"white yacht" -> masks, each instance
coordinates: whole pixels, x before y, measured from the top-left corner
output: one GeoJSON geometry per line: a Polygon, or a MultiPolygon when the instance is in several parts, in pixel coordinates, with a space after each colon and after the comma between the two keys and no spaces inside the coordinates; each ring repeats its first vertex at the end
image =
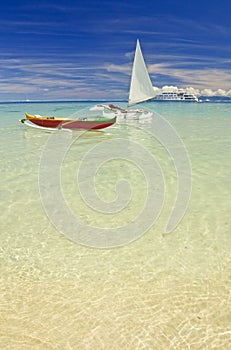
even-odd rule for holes
{"type": "Polygon", "coordinates": [[[193,94],[187,93],[184,91],[180,91],[176,92],[164,92],[160,94],[158,94],[155,98],[155,100],[160,101],[185,101],[198,102],[198,100],[197,96],[193,94]]]}

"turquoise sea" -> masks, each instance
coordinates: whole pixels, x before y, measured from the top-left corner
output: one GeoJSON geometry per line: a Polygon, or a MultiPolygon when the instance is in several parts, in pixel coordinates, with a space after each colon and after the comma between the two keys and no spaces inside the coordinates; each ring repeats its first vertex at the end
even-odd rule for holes
{"type": "MultiPolygon", "coordinates": [[[[46,177],[41,177],[41,164],[49,149],[49,142],[53,134],[44,131],[28,129],[17,121],[26,113],[66,116],[94,105],[94,102],[72,102],[32,103],[0,103],[0,157],[1,161],[0,194],[0,261],[1,265],[0,286],[0,348],[6,350],[58,349],[62,350],[93,349],[135,349],[164,350],[207,349],[228,350],[231,343],[231,321],[230,302],[231,280],[231,222],[230,218],[231,168],[231,103],[163,103],[151,102],[141,105],[153,112],[152,119],[120,120],[114,126],[99,132],[69,133],[72,141],[57,175],[55,162],[61,152],[67,132],[60,131],[53,156],[46,163],[47,181],[51,186],[46,188],[46,177]],[[91,244],[82,244],[61,232],[45,211],[41,195],[45,196],[51,208],[55,213],[58,200],[53,188],[57,184],[56,176],[60,175],[62,192],[72,213],[93,229],[90,233],[91,244]],[[128,241],[116,246],[97,247],[96,228],[116,233],[123,227],[125,238],[129,227],[128,241]],[[185,206],[185,213],[176,227],[168,234],[165,229],[178,192],[180,176],[183,176],[182,199],[179,203],[185,206]],[[170,137],[169,130],[173,131],[181,142],[172,145],[177,158],[183,146],[188,158],[179,160],[181,171],[166,147],[170,137]],[[152,216],[147,205],[147,197],[153,194],[161,204],[155,218],[147,229],[146,222],[152,216]],[[155,135],[159,126],[158,117],[165,123],[164,138],[162,144],[155,135]],[[138,222],[136,217],[147,208],[148,214],[138,222]],[[147,190],[147,180],[156,187],[154,192],[147,190]],[[184,201],[192,185],[189,201],[184,201]],[[82,179],[77,178],[83,164],[82,179]],[[186,159],[191,167],[185,172],[186,159]],[[153,176],[150,167],[153,161],[153,176]],[[82,195],[85,190],[88,197],[82,195]],[[136,229],[141,233],[136,236],[136,229]]],[[[83,228],[80,236],[85,239],[83,228]]]]}

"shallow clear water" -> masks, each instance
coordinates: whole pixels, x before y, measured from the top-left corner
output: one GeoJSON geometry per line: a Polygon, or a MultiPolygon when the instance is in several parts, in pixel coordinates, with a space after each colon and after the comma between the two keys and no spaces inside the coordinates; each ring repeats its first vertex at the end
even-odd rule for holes
{"type": "MultiPolygon", "coordinates": [[[[145,175],[139,167],[141,155],[136,153],[137,164],[121,159],[115,159],[103,164],[98,170],[95,182],[97,194],[105,204],[115,200],[118,194],[115,186],[119,179],[128,179],[132,196],[123,209],[115,213],[98,212],[87,205],[77,186],[77,172],[82,159],[92,149],[110,140],[127,139],[147,150],[154,156],[164,174],[166,191],[162,210],[152,227],[138,239],[120,247],[109,249],[94,249],[74,242],[57,230],[47,216],[41,202],[38,179],[40,160],[50,133],[27,129],[18,123],[24,112],[62,116],[71,114],[80,109],[88,107],[91,103],[59,103],[27,104],[0,104],[1,147],[0,151],[1,161],[0,196],[1,200],[0,245],[1,272],[0,283],[1,336],[0,345],[2,349],[188,349],[229,349],[231,340],[230,315],[231,263],[230,177],[231,169],[230,155],[231,151],[231,104],[209,103],[194,104],[180,103],[148,103],[143,105],[164,117],[174,128],[185,145],[191,162],[192,190],[188,208],[182,220],[173,232],[165,234],[165,226],[177,193],[177,175],[171,158],[164,146],[147,133],[149,121],[119,121],[116,125],[101,132],[87,132],[79,138],[73,137],[73,142],[61,168],[63,193],[73,212],[89,225],[110,228],[125,226],[134,220],[144,206],[147,194],[145,175]],[[142,127],[145,123],[146,131],[142,127]]],[[[122,158],[125,150],[119,149],[122,158]]],[[[105,154],[110,153],[110,149],[105,149],[105,154]]]]}

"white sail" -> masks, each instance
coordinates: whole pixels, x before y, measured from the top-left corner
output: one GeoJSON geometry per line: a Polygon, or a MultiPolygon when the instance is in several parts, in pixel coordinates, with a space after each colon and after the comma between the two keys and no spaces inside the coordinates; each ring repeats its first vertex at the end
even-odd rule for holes
{"type": "Polygon", "coordinates": [[[136,49],[133,66],[132,73],[130,88],[129,98],[128,105],[131,105],[148,100],[156,96],[155,95],[155,94],[150,77],[148,73],[147,69],[141,50],[139,42],[139,40],[137,40],[136,49]]]}

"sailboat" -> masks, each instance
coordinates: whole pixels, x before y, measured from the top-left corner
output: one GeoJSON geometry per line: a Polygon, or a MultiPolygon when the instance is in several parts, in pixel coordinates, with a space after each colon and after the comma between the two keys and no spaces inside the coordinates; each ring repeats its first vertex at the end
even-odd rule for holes
{"type": "MultiPolygon", "coordinates": [[[[139,40],[137,38],[135,54],[133,63],[132,74],[131,78],[129,96],[128,103],[128,107],[151,99],[155,97],[155,93],[152,84],[142,53],[139,40]]],[[[122,115],[126,116],[131,115],[131,116],[136,115],[136,116],[142,114],[147,113],[147,111],[143,109],[123,109],[112,104],[107,105],[102,104],[100,105],[96,105],[91,109],[99,109],[112,112],[118,115],[122,115]]]]}

